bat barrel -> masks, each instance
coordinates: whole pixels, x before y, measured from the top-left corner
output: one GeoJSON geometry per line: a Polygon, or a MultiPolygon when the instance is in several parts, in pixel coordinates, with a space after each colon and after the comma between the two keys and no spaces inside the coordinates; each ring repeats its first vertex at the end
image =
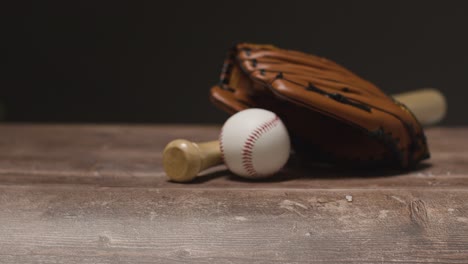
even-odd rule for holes
{"type": "Polygon", "coordinates": [[[169,143],[163,151],[163,166],[167,176],[170,179],[177,182],[187,182],[192,180],[202,171],[208,168],[222,163],[222,158],[219,146],[219,141],[213,141],[201,143],[196,143],[182,139],[178,139],[169,143]]]}

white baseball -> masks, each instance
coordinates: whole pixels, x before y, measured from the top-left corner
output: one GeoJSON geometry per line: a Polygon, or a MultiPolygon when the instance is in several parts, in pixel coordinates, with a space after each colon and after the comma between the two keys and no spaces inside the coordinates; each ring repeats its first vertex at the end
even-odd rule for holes
{"type": "Polygon", "coordinates": [[[223,126],[220,136],[220,146],[224,161],[229,170],[238,175],[248,178],[263,178],[276,173],[286,164],[290,154],[290,139],[286,127],[276,114],[270,111],[252,108],[237,113],[229,118],[223,126]]]}

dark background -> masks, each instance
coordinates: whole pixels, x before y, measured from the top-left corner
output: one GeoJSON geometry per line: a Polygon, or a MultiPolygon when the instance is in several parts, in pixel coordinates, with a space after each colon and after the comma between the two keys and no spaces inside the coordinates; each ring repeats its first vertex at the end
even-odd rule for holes
{"type": "Polygon", "coordinates": [[[332,59],[375,83],[390,94],[425,87],[436,87],[448,96],[449,110],[445,125],[467,125],[468,120],[465,116],[468,74],[468,6],[466,1],[244,1],[174,1],[118,2],[44,1],[16,2],[1,7],[0,102],[5,121],[50,122],[88,122],[207,123],[222,122],[226,115],[212,106],[208,99],[208,92],[211,85],[216,83],[225,52],[235,41],[244,41],[274,44],[283,48],[302,50],[332,59]]]}

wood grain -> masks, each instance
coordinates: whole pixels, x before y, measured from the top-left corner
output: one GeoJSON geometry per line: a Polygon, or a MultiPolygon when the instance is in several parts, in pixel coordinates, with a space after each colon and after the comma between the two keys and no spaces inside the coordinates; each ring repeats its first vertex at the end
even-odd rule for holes
{"type": "Polygon", "coordinates": [[[0,257],[3,263],[55,262],[66,263],[117,263],[121,262],[156,263],[175,263],[179,262],[208,263],[306,263],[310,261],[336,263],[465,263],[468,258],[468,206],[465,202],[468,198],[468,192],[464,190],[451,191],[439,190],[271,190],[261,189],[165,189],[147,188],[48,186],[8,186],[0,188],[0,257]],[[350,194],[354,199],[350,203],[344,198],[350,194]]]}
{"type": "Polygon", "coordinates": [[[187,138],[194,141],[205,141],[217,138],[218,127],[214,126],[40,125],[0,125],[0,263],[255,263],[468,263],[468,245],[468,128],[431,128],[427,132],[432,158],[415,171],[352,171],[315,164],[305,164],[293,159],[282,173],[269,181],[254,182],[240,179],[227,172],[223,166],[215,168],[190,185],[168,182],[161,168],[161,152],[166,143],[176,138],[187,138]]]}
{"type": "Polygon", "coordinates": [[[255,182],[243,180],[231,174],[222,166],[209,170],[192,185],[176,184],[167,181],[161,165],[162,150],[169,141],[178,138],[187,138],[193,141],[205,141],[217,139],[219,127],[189,126],[98,126],[2,125],[0,131],[0,183],[5,184],[84,184],[100,186],[137,186],[168,188],[211,188],[215,187],[246,188],[253,186],[260,188],[374,188],[440,187],[455,188],[467,187],[466,173],[468,172],[468,130],[461,128],[434,128],[427,131],[432,158],[412,171],[353,171],[343,168],[331,168],[317,164],[304,164],[293,159],[282,173],[268,181],[255,182]]]}

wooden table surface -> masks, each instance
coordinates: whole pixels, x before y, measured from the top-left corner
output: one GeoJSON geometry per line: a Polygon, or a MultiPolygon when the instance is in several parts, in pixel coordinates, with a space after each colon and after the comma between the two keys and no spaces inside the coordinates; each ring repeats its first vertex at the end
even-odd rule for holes
{"type": "Polygon", "coordinates": [[[354,171],[320,166],[300,166],[293,161],[281,174],[267,181],[253,182],[237,178],[220,166],[210,170],[190,185],[167,182],[161,164],[161,151],[167,142],[176,138],[187,138],[198,142],[215,139],[219,128],[211,126],[27,125],[0,125],[0,263],[279,263],[468,263],[468,128],[433,128],[426,130],[433,157],[413,171],[401,172],[354,171]]]}

